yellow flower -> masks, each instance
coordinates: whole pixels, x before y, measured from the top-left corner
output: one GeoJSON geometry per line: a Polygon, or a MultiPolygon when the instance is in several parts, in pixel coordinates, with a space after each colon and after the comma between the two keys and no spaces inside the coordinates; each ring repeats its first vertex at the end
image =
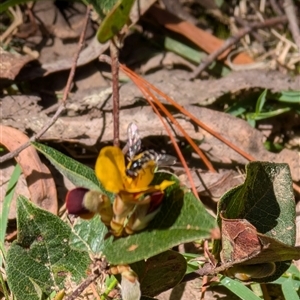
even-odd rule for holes
{"type": "Polygon", "coordinates": [[[164,190],[175,182],[166,180],[157,185],[150,185],[154,177],[154,173],[156,166],[156,161],[150,161],[139,171],[137,176],[133,178],[126,175],[125,157],[121,150],[117,147],[111,146],[107,146],[101,150],[96,162],[95,171],[96,175],[105,189],[110,192],[116,194],[112,206],[113,216],[110,222],[111,233],[117,237],[124,235],[124,230],[128,235],[144,229],[159,211],[164,194],[164,190]]]}
{"type": "Polygon", "coordinates": [[[141,197],[141,196],[158,191],[162,191],[175,182],[171,181],[165,180],[163,182],[157,185],[150,185],[154,177],[154,172],[157,164],[153,161],[148,162],[146,166],[141,170],[135,178],[130,177],[126,175],[125,158],[120,148],[112,146],[107,146],[101,150],[96,163],[95,170],[96,175],[105,189],[110,192],[119,194],[124,202],[137,203],[141,197]]]}

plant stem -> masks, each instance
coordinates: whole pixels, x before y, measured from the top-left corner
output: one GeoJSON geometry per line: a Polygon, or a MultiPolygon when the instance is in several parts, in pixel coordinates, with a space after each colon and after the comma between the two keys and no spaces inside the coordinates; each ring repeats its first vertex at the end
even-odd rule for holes
{"type": "Polygon", "coordinates": [[[119,147],[119,70],[118,53],[118,49],[116,45],[115,46],[115,41],[118,37],[113,37],[115,38],[111,40],[110,44],[111,64],[112,76],[113,106],[113,134],[114,146],[119,147]]]}
{"type": "Polygon", "coordinates": [[[101,295],[101,300],[106,300],[108,296],[108,295],[115,287],[118,283],[117,279],[114,276],[114,278],[107,288],[105,292],[101,295]]]}

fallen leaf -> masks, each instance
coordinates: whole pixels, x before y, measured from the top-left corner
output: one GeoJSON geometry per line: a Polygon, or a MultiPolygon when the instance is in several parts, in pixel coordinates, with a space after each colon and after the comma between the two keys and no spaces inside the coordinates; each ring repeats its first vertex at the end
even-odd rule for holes
{"type": "Polygon", "coordinates": [[[250,258],[259,253],[262,249],[262,245],[257,235],[256,229],[251,223],[244,219],[227,219],[221,216],[222,220],[222,250],[220,254],[221,259],[222,263],[226,263],[231,262],[232,264],[240,262],[245,259],[250,258]]]}
{"type": "MultiPolygon", "coordinates": [[[[49,169],[42,163],[34,147],[30,146],[25,149],[15,158],[21,167],[26,180],[30,195],[31,201],[42,208],[55,214],[57,214],[58,205],[57,200],[57,196],[55,184],[49,169]]],[[[23,144],[27,142],[28,138],[25,134],[14,128],[0,125],[1,137],[0,144],[2,145],[10,151],[13,151],[23,144]]]]}
{"type": "Polygon", "coordinates": [[[1,56],[0,65],[0,70],[1,86],[5,85],[6,84],[10,84],[12,80],[14,80],[17,76],[22,68],[29,62],[33,60],[34,60],[34,58],[28,55],[23,56],[16,53],[12,53],[5,51],[1,46],[0,49],[0,58],[1,56]]]}
{"type": "MultiPolygon", "coordinates": [[[[167,11],[160,8],[156,6],[152,6],[149,11],[152,17],[159,23],[165,26],[166,28],[183,35],[202,49],[209,53],[211,53],[215,51],[221,47],[225,41],[222,40],[201,29],[194,25],[186,21],[181,20],[181,19],[167,11]]],[[[249,64],[254,62],[250,56],[245,53],[240,53],[232,60],[236,64],[249,64]]],[[[230,49],[220,55],[218,59],[223,59],[229,54],[230,49]]]]}

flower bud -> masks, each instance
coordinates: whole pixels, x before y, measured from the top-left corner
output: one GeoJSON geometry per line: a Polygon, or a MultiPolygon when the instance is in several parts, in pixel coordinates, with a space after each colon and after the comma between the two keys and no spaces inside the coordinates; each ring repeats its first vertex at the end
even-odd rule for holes
{"type": "Polygon", "coordinates": [[[69,214],[77,215],[84,219],[89,219],[93,217],[96,213],[100,213],[101,221],[108,226],[113,216],[112,207],[109,198],[105,195],[97,191],[91,191],[87,189],[83,188],[76,188],[70,191],[69,191],[66,197],[66,206],[69,214]]]}

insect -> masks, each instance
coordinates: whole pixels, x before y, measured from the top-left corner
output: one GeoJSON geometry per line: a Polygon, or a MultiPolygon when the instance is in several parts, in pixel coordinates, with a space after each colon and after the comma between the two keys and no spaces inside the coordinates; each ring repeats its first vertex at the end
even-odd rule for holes
{"type": "Polygon", "coordinates": [[[128,158],[129,162],[126,167],[126,175],[133,178],[137,177],[140,171],[147,167],[151,163],[158,167],[168,166],[172,165],[176,162],[176,158],[170,155],[162,153],[159,153],[152,149],[143,151],[141,151],[141,140],[138,131],[137,127],[134,123],[130,123],[128,127],[128,158]]]}

